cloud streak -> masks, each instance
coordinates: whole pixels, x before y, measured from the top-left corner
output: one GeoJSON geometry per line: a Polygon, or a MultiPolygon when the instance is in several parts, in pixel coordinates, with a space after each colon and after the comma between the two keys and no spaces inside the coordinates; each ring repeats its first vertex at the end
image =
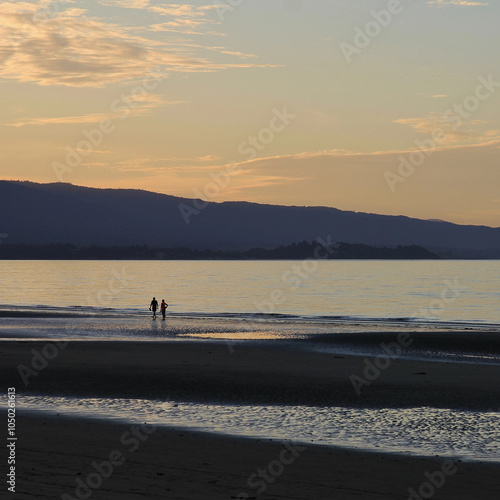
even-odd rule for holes
{"type": "MultiPolygon", "coordinates": [[[[244,200],[254,202],[291,205],[330,206],[346,210],[355,210],[374,213],[401,214],[422,218],[439,218],[470,223],[488,222],[492,225],[498,225],[498,196],[497,187],[500,180],[500,172],[497,167],[500,156],[500,133],[483,143],[463,145],[450,145],[438,147],[413,177],[394,194],[389,194],[384,176],[386,170],[399,164],[401,155],[405,156],[414,150],[375,151],[371,153],[358,153],[340,150],[321,151],[261,158],[233,164],[230,181],[212,201],[244,200]],[[489,178],[488,186],[483,186],[483,178],[489,178]],[[450,192],[450,184],[453,195],[444,194],[450,192]]],[[[185,197],[198,198],[208,184],[213,183],[218,174],[226,171],[226,165],[209,156],[205,161],[186,158],[173,161],[167,158],[113,161],[99,168],[113,179],[119,172],[121,187],[140,186],[146,189],[154,183],[156,190],[185,197]]]]}
{"type": "MultiPolygon", "coordinates": [[[[37,3],[25,2],[14,4],[2,1],[0,8],[0,59],[4,61],[0,71],[1,78],[36,84],[43,86],[60,85],[75,87],[102,87],[110,84],[125,82],[142,77],[151,66],[160,66],[163,72],[204,72],[232,68],[277,67],[271,64],[253,64],[247,61],[232,63],[212,61],[196,55],[196,45],[187,40],[165,41],[149,36],[160,28],[156,25],[140,29],[144,34],[134,34],[138,29],[92,17],[83,9],[60,7],[37,22],[32,21],[41,6],[37,3]]],[[[204,17],[211,9],[211,5],[206,8],[175,4],[156,6],[137,0],[126,7],[146,8],[154,14],[169,18],[164,27],[168,30],[184,30],[212,23],[204,17]]],[[[217,52],[242,60],[254,56],[220,47],[217,52]]],[[[106,2],[106,5],[123,6],[120,2],[106,2]]]]}
{"type": "MultiPolygon", "coordinates": [[[[17,127],[50,125],[69,124],[77,124],[98,123],[102,120],[109,119],[113,120],[123,116],[123,111],[111,112],[92,113],[81,115],[54,117],[22,118],[5,124],[7,126],[17,127]]],[[[151,94],[127,98],[122,101],[124,105],[129,105],[127,109],[128,116],[143,116],[151,113],[156,108],[183,103],[186,101],[165,101],[160,96],[151,94]]]]}
{"type": "Polygon", "coordinates": [[[451,6],[476,7],[479,6],[487,6],[490,4],[487,2],[483,2],[464,0],[432,0],[427,2],[429,5],[433,5],[438,7],[451,6]]]}

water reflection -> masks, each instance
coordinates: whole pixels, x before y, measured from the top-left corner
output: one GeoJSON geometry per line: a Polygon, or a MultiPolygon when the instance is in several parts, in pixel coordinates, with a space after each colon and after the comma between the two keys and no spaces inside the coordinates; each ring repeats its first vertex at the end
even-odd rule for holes
{"type": "MultiPolygon", "coordinates": [[[[212,432],[267,438],[283,439],[311,443],[417,455],[438,455],[473,460],[500,461],[500,436],[498,430],[498,412],[462,411],[424,407],[397,409],[368,409],[337,407],[222,405],[150,400],[52,397],[46,396],[21,396],[18,402],[20,411],[33,410],[68,415],[101,418],[140,423],[145,422],[172,427],[184,427],[212,432]]],[[[4,407],[7,399],[1,396],[0,401],[4,407]]]]}

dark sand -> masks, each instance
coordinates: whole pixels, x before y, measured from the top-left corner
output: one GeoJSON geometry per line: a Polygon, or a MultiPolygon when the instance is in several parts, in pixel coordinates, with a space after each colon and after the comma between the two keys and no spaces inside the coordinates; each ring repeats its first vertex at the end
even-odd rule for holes
{"type": "Polygon", "coordinates": [[[365,378],[366,360],[374,359],[360,356],[330,354],[283,347],[283,343],[240,343],[229,347],[225,342],[193,341],[158,342],[114,342],[71,341],[35,376],[28,376],[28,386],[25,388],[17,366],[33,367],[33,350],[41,353],[48,342],[22,342],[0,341],[0,377],[2,389],[13,386],[20,392],[60,395],[180,399],[184,400],[281,404],[304,404],[388,407],[431,406],[444,408],[485,409],[498,408],[500,401],[500,366],[398,359],[391,359],[389,365],[368,386],[361,386],[361,395],[357,394],[349,377],[353,375],[365,378]]]}
{"type": "MultiPolygon", "coordinates": [[[[85,479],[92,470],[92,462],[106,460],[114,449],[123,453],[125,460],[88,498],[93,499],[231,499],[243,492],[256,499],[258,486],[248,487],[248,477],[280,458],[283,444],[278,441],[239,438],[158,428],[132,454],[120,439],[132,426],[63,417],[33,416],[22,412],[22,393],[114,397],[165,398],[215,401],[372,406],[431,406],[455,408],[498,408],[500,397],[500,366],[447,363],[393,359],[387,369],[357,396],[348,377],[353,374],[363,375],[365,358],[304,351],[285,347],[278,343],[237,343],[232,354],[225,342],[70,342],[25,387],[18,372],[18,365],[32,366],[33,349],[41,352],[47,342],[2,341],[0,345],[0,380],[5,395],[7,387],[16,387],[18,395],[17,442],[18,475],[16,499],[59,499],[64,492],[75,498],[76,478],[85,479]]],[[[282,471],[258,498],[267,499],[410,499],[409,487],[418,488],[429,480],[424,474],[441,470],[444,460],[372,453],[309,445],[282,471]]],[[[469,500],[498,498],[500,491],[500,464],[456,462],[457,469],[440,488],[433,487],[432,499],[469,500]]]]}

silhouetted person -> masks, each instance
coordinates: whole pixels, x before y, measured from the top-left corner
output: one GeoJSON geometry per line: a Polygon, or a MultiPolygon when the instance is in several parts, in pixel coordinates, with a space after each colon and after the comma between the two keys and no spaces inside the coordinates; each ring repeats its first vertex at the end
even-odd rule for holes
{"type": "Polygon", "coordinates": [[[166,310],[168,306],[163,298],[162,301],[160,305],[161,312],[163,317],[162,319],[165,320],[166,312],[166,310]]]}
{"type": "Polygon", "coordinates": [[[149,310],[153,312],[153,318],[156,319],[156,311],[158,307],[158,303],[155,298],[154,296],[152,301],[150,305],[149,310]]]}

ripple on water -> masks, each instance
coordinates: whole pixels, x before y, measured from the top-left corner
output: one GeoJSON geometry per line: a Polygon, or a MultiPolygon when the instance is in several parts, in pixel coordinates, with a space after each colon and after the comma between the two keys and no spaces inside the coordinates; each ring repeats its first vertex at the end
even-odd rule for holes
{"type": "MultiPolygon", "coordinates": [[[[333,407],[221,405],[135,399],[121,399],[79,398],[41,396],[18,396],[18,409],[141,423],[146,421],[158,425],[187,428],[229,434],[288,440],[399,453],[403,452],[416,455],[438,455],[473,460],[500,461],[500,438],[498,430],[498,412],[463,411],[425,407],[394,409],[390,408],[372,409],[333,407]]],[[[6,396],[1,396],[0,404],[6,407],[6,396]]]]}

